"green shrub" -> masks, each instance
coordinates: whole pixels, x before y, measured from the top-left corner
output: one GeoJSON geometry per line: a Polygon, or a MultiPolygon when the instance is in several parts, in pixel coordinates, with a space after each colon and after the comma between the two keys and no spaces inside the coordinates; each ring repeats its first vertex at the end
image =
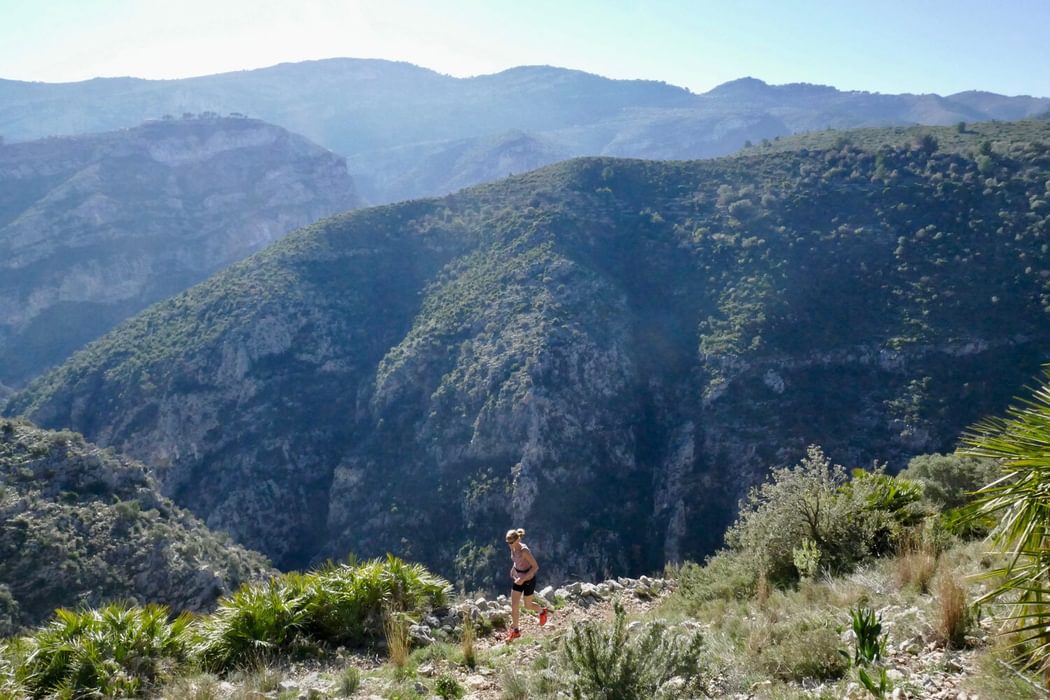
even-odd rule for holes
{"type": "Polygon", "coordinates": [[[923,488],[918,482],[888,476],[881,471],[854,470],[851,480],[842,466],[832,464],[819,447],[811,446],[805,458],[795,467],[774,469],[766,482],[751,491],[741,506],[738,518],[725,536],[731,550],[752,566],[755,580],[764,573],[770,583],[782,585],[815,575],[819,570],[834,574],[847,573],[864,560],[891,552],[903,531],[926,518],[929,509],[921,504],[923,488]]]}
{"type": "Polygon", "coordinates": [[[998,467],[995,460],[955,454],[930,454],[913,457],[898,477],[920,482],[924,485],[924,497],[940,510],[950,510],[964,505],[970,501],[972,493],[994,480],[998,475],[998,467]]]}
{"type": "Polygon", "coordinates": [[[444,674],[437,679],[434,689],[436,694],[445,700],[456,700],[464,695],[464,689],[454,676],[448,674],[444,674]]]}
{"type": "Polygon", "coordinates": [[[749,553],[726,550],[722,550],[707,559],[704,565],[688,562],[682,565],[677,572],[678,585],[672,597],[672,603],[680,601],[691,615],[705,602],[716,599],[745,599],[754,595],[757,581],[756,570],[753,560],[749,553]]]}
{"type": "Polygon", "coordinates": [[[201,624],[196,647],[205,668],[222,671],[284,653],[301,654],[315,649],[319,645],[355,645],[381,638],[384,633],[383,609],[403,612],[421,611],[446,603],[449,585],[420,565],[409,565],[389,555],[385,560],[376,560],[361,564],[327,565],[316,572],[305,574],[294,573],[275,578],[266,584],[248,584],[219,602],[219,608],[201,624]]]}
{"type": "Polygon", "coordinates": [[[832,464],[818,447],[809,447],[807,455],[796,467],[772,470],[768,480],[750,492],[747,500],[742,503],[739,518],[725,535],[731,549],[754,556],[755,565],[766,572],[772,583],[783,583],[797,580],[798,572],[794,565],[793,552],[808,538],[815,543],[824,567],[833,572],[847,571],[868,555],[874,535],[849,491],[842,488],[849,480],[842,466],[832,464]]]}
{"type": "MultiPolygon", "coordinates": [[[[615,605],[615,619],[611,625],[593,622],[575,623],[562,648],[562,659],[568,685],[574,699],[592,698],[649,699],[662,696],[661,689],[674,678],[687,679],[689,683],[698,683],[700,675],[699,661],[703,638],[697,633],[679,633],[660,622],[650,623],[635,633],[628,632],[626,614],[619,601],[615,605]]],[[[685,688],[675,688],[677,694],[685,688]]]]}
{"type": "Polygon", "coordinates": [[[352,696],[359,688],[361,684],[361,674],[359,669],[354,666],[348,666],[340,675],[338,685],[338,689],[341,696],[346,697],[352,696]]]}
{"type": "Polygon", "coordinates": [[[874,663],[880,660],[884,654],[886,639],[881,635],[882,629],[881,621],[872,609],[860,607],[850,610],[852,630],[854,634],[854,650],[853,665],[865,665],[874,663]]]}
{"type": "Polygon", "coordinates": [[[151,604],[142,608],[112,603],[103,608],[79,612],[59,609],[51,622],[26,638],[15,674],[17,680],[35,697],[54,695],[61,697],[77,697],[99,695],[105,697],[140,696],[187,661],[189,649],[188,626],[191,618],[184,614],[169,623],[167,608],[151,604]]]}
{"type": "Polygon", "coordinates": [[[295,644],[302,641],[307,619],[305,586],[301,577],[272,578],[267,584],[247,584],[219,602],[218,610],[202,621],[196,642],[196,651],[204,667],[216,671],[223,671],[242,666],[264,662],[292,649],[295,644]]]}
{"type": "Polygon", "coordinates": [[[759,637],[750,641],[749,645],[754,667],[766,675],[785,681],[801,681],[807,679],[831,680],[841,678],[845,673],[849,665],[840,652],[841,643],[837,631],[831,628],[828,621],[795,617],[781,621],[765,620],[756,632],[759,637]]]}
{"type": "Polygon", "coordinates": [[[426,610],[446,604],[450,586],[444,579],[434,575],[418,564],[408,564],[397,558],[389,555],[385,560],[375,560],[359,564],[328,565],[311,575],[308,587],[310,597],[308,601],[310,633],[319,639],[332,644],[355,645],[381,637],[384,608],[408,612],[426,610]]]}

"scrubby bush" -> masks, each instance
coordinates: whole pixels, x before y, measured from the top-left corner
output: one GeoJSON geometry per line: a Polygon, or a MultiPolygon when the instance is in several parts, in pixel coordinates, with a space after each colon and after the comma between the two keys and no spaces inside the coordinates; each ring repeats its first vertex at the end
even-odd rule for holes
{"type": "Polygon", "coordinates": [[[162,606],[133,607],[123,604],[111,604],[102,608],[84,611],[58,610],[51,622],[24,639],[15,670],[15,679],[34,697],[54,696],[63,697],[139,697],[187,661],[189,649],[189,615],[181,616],[169,623],[167,609],[162,606]]]}
{"type": "Polygon", "coordinates": [[[828,622],[805,619],[794,619],[776,623],[769,623],[762,629],[762,640],[752,640],[750,651],[753,656],[752,664],[761,672],[784,681],[800,681],[806,679],[817,679],[828,680],[841,678],[849,666],[840,653],[841,644],[838,633],[830,627],[828,622]]]}
{"type": "Polygon", "coordinates": [[[457,681],[455,677],[449,674],[444,674],[439,677],[435,683],[435,693],[444,700],[457,700],[463,696],[465,691],[461,684],[457,681]]]}
{"type": "Polygon", "coordinates": [[[197,643],[197,650],[205,667],[220,671],[256,661],[261,657],[282,653],[303,653],[322,645],[357,645],[384,635],[384,609],[402,613],[427,610],[446,603],[449,584],[418,565],[409,565],[389,555],[385,560],[376,560],[360,564],[328,565],[310,574],[290,574],[272,579],[268,584],[248,584],[220,601],[218,609],[203,622],[197,643]]]}
{"type": "Polygon", "coordinates": [[[900,472],[899,477],[923,483],[925,499],[941,510],[950,510],[964,505],[971,500],[971,494],[995,479],[999,469],[995,460],[962,455],[963,454],[931,454],[918,456],[910,460],[906,468],[900,472]]]}
{"type": "Polygon", "coordinates": [[[516,670],[512,667],[508,666],[503,671],[501,675],[501,689],[500,700],[528,700],[529,696],[529,689],[528,676],[525,674],[516,670]]]}
{"type": "Polygon", "coordinates": [[[562,659],[569,691],[575,699],[592,699],[616,698],[624,700],[687,696],[690,688],[682,686],[700,682],[699,659],[703,644],[701,635],[697,633],[680,633],[661,622],[649,623],[633,633],[628,631],[626,613],[618,601],[615,605],[615,619],[612,624],[592,622],[575,623],[562,648],[562,659]]]}
{"type": "Polygon", "coordinates": [[[306,640],[303,633],[307,623],[306,601],[307,597],[303,578],[291,576],[271,579],[267,584],[247,584],[220,601],[218,609],[202,622],[196,642],[196,650],[204,667],[213,670],[220,671],[264,661],[291,650],[295,645],[306,640]]]}
{"type": "Polygon", "coordinates": [[[349,666],[339,675],[338,685],[338,689],[341,696],[346,697],[350,697],[357,691],[361,684],[361,674],[358,668],[354,666],[349,666]]]}
{"type": "Polygon", "coordinates": [[[925,513],[917,504],[922,496],[922,486],[912,481],[894,478],[878,471],[855,470],[851,480],[843,466],[832,464],[819,448],[814,445],[796,467],[774,469],[766,482],[751,491],[741,506],[739,517],[727,533],[726,542],[738,556],[749,558],[757,575],[764,572],[773,584],[782,584],[817,574],[816,569],[835,574],[851,571],[860,561],[890,552],[903,529],[919,521],[925,513]]]}
{"type": "Polygon", "coordinates": [[[682,605],[688,614],[694,614],[704,602],[716,599],[748,599],[756,593],[757,576],[752,559],[748,554],[724,549],[709,558],[703,566],[689,561],[680,566],[674,576],[679,583],[673,595],[674,603],[682,605]]]}

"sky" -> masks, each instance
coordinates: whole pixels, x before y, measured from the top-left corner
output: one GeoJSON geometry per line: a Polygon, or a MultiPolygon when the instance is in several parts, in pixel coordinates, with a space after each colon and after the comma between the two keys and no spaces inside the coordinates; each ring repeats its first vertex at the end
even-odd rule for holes
{"type": "Polygon", "coordinates": [[[804,82],[831,85],[844,90],[949,94],[972,89],[1050,97],[1050,0],[649,0],[0,0],[0,78],[67,83],[97,77],[177,78],[270,66],[278,63],[335,57],[376,58],[405,61],[458,77],[492,73],[515,66],[539,64],[573,68],[614,78],[659,80],[701,92],[738,77],[752,76],[773,84],[804,82]]]}

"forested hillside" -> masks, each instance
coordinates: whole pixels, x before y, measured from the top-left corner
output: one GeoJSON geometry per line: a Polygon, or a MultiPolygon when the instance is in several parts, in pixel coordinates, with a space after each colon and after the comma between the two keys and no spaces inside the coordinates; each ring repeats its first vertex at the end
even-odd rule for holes
{"type": "Polygon", "coordinates": [[[911,455],[952,449],[960,430],[985,414],[998,413],[1050,356],[1050,190],[1050,121],[875,133],[816,146],[778,147],[721,160],[665,163],[603,158],[574,160],[446,197],[357,211],[301,230],[206,282],[139,314],[15,397],[5,409],[49,427],[69,427],[148,463],[177,502],[288,568],[328,555],[400,553],[470,587],[488,582],[505,555],[499,536],[510,524],[525,524],[550,579],[641,572],[684,557],[700,558],[718,544],[740,498],[772,465],[794,463],[813,442],[846,466],[903,465],[911,455]]]}
{"type": "Polygon", "coordinates": [[[177,610],[207,611],[219,596],[272,571],[264,559],[207,530],[199,520],[159,494],[156,483],[143,466],[85,442],[81,436],[72,433],[45,431],[23,422],[0,420],[0,635],[7,635],[24,626],[36,625],[50,617],[56,607],[92,606],[118,599],[139,602],[161,602],[177,610]]]}

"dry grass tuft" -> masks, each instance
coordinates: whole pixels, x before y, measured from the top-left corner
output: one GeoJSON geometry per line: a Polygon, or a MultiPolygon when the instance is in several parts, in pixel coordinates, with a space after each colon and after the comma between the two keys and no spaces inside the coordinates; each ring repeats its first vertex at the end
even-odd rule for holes
{"type": "Polygon", "coordinates": [[[477,668],[477,661],[475,643],[476,634],[473,621],[468,613],[464,612],[463,616],[461,645],[465,665],[471,669],[477,668]]]}
{"type": "Polygon", "coordinates": [[[896,561],[896,578],[900,589],[913,588],[922,595],[930,592],[930,585],[936,573],[938,565],[938,555],[933,548],[920,542],[916,542],[903,547],[901,552],[896,561]]]}
{"type": "Polygon", "coordinates": [[[972,613],[967,601],[966,589],[959,581],[955,572],[947,572],[940,577],[936,600],[937,609],[936,630],[939,638],[948,648],[962,648],[965,644],[965,637],[972,623],[972,613]]]}
{"type": "Polygon", "coordinates": [[[408,662],[410,649],[410,639],[408,625],[403,613],[388,608],[383,611],[383,628],[386,641],[389,661],[398,669],[404,669],[408,662]]]}

